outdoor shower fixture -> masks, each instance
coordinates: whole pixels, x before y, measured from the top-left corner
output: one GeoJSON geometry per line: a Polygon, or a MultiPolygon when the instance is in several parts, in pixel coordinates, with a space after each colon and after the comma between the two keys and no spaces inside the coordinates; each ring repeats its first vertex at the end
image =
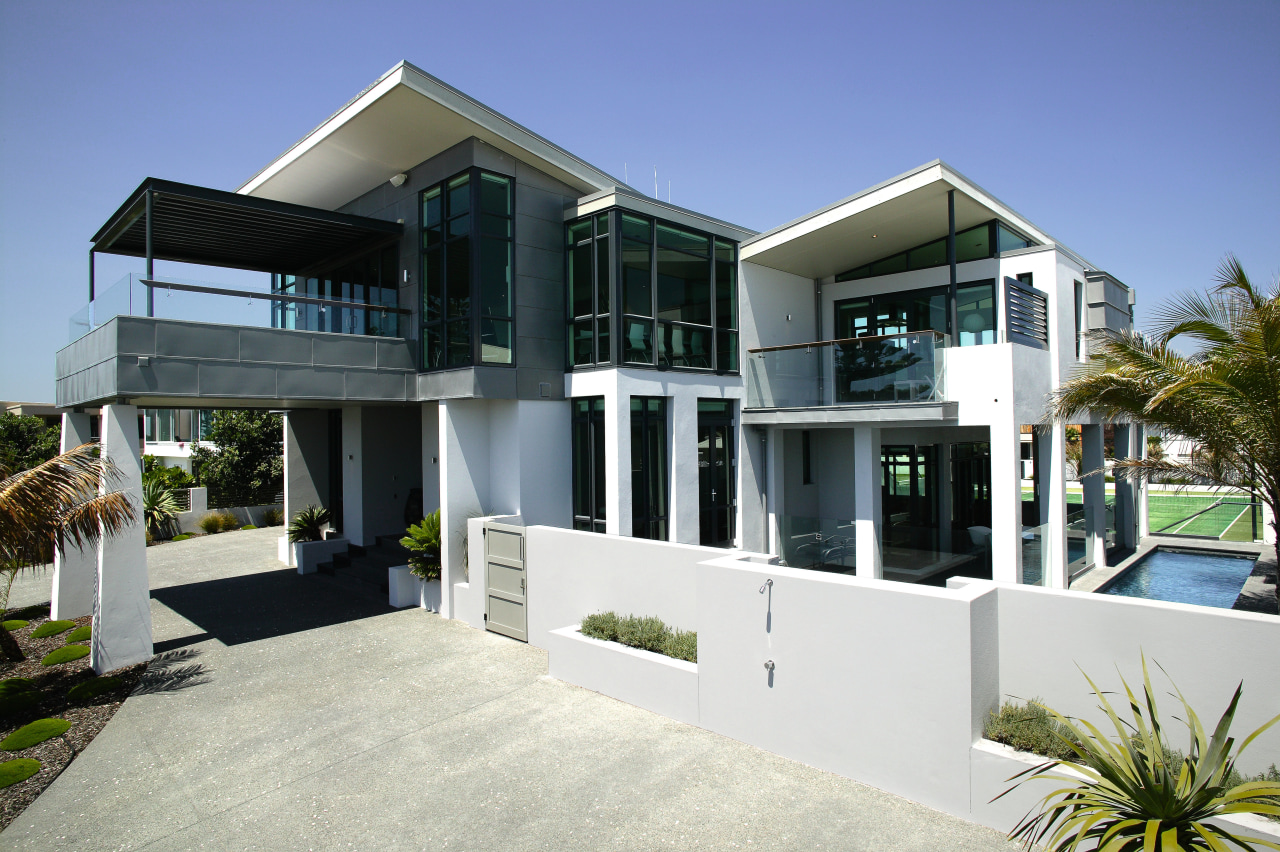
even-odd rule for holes
{"type": "Polygon", "coordinates": [[[771,578],[766,580],[764,584],[760,587],[758,591],[760,594],[764,594],[766,591],[766,589],[770,589],[773,585],[773,581],[771,578]]]}
{"type": "Polygon", "coordinates": [[[768,660],[764,662],[764,668],[771,673],[775,670],[775,664],[773,660],[768,660]]]}

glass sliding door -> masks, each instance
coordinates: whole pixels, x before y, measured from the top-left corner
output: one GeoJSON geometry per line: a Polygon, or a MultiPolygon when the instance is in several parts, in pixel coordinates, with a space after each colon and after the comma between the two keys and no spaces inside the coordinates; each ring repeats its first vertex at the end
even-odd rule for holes
{"type": "Polygon", "coordinates": [[[668,539],[668,502],[666,402],[663,398],[632,397],[630,402],[631,414],[631,445],[633,537],[663,540],[668,539]]]}
{"type": "Polygon", "coordinates": [[[606,490],[604,397],[574,398],[572,414],[572,468],[574,529],[602,533],[606,531],[605,523],[606,513],[605,502],[606,490]]]}

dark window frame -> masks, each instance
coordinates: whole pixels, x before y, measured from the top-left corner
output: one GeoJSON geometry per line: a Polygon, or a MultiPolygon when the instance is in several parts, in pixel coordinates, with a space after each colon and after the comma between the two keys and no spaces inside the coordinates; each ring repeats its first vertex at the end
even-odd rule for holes
{"type": "Polygon", "coordinates": [[[596,470],[596,459],[603,454],[608,426],[604,408],[605,396],[573,397],[571,413],[571,506],[574,530],[605,533],[607,511],[598,487],[603,474],[603,487],[607,491],[608,470],[596,470]],[[579,497],[585,487],[587,505],[582,507],[579,497]],[[586,447],[579,445],[584,434],[587,442],[586,447]],[[584,470],[582,462],[585,458],[587,463],[584,470]]]}
{"type": "Polygon", "coordinates": [[[669,541],[670,525],[670,478],[668,469],[669,447],[668,413],[667,397],[631,396],[630,401],[630,436],[632,451],[631,467],[632,473],[632,537],[669,541]],[[659,489],[662,493],[663,511],[657,513],[649,498],[655,478],[659,481],[659,489]],[[657,428],[659,440],[656,450],[661,456],[657,459],[653,459],[654,445],[648,440],[652,426],[657,428]],[[640,460],[636,460],[637,428],[639,432],[640,460]],[[648,477],[637,484],[637,471],[648,477]]]}
{"type": "MultiPolygon", "coordinates": [[[[913,267],[909,262],[910,255],[933,244],[948,239],[945,236],[931,239],[902,251],[883,256],[872,261],[836,274],[834,280],[836,284],[845,282],[940,267],[948,265],[945,256],[938,262],[913,267]],[[903,269],[872,273],[871,268],[877,265],[896,260],[899,256],[903,256],[903,269]]],[[[964,235],[984,227],[988,229],[988,251],[986,255],[957,261],[959,264],[994,258],[1002,253],[999,249],[999,232],[1001,228],[1028,243],[1028,247],[1038,245],[1038,243],[997,218],[972,226],[956,233],[957,241],[964,235]]]]}

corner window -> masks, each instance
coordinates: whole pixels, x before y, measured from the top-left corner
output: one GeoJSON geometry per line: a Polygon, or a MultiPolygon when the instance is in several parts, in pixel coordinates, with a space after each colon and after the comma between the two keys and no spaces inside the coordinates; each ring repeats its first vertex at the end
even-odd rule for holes
{"type": "Polygon", "coordinates": [[[604,533],[606,529],[605,523],[606,513],[605,505],[606,487],[604,397],[590,397],[574,399],[572,413],[572,468],[574,529],[604,533]]]}
{"type": "Polygon", "coordinates": [[[568,298],[569,367],[618,362],[630,365],[726,372],[738,370],[738,300],[736,274],[736,243],[661,221],[617,210],[568,223],[568,298]],[[610,222],[617,241],[617,259],[609,254],[610,222]],[[618,329],[616,357],[612,348],[614,327],[618,329]]]}
{"type": "Polygon", "coordinates": [[[511,177],[471,169],[421,193],[422,307],[422,364],[424,370],[464,367],[478,363],[511,365],[515,361],[513,240],[514,230],[513,190],[511,177]]]}
{"type": "Polygon", "coordinates": [[[631,416],[631,444],[633,537],[660,540],[667,540],[668,506],[666,406],[664,398],[632,397],[630,402],[631,416]]]}

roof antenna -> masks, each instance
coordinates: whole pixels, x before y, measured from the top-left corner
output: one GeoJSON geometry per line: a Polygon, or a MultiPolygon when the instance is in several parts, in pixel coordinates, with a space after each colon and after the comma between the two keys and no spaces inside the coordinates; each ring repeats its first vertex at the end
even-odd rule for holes
{"type": "Polygon", "coordinates": [[[629,183],[629,178],[628,173],[627,164],[624,160],[624,183],[629,183]]]}
{"type": "Polygon", "coordinates": [[[669,179],[668,196],[668,202],[671,203],[671,182],[669,179]]]}
{"type": "Polygon", "coordinates": [[[655,190],[654,195],[655,199],[659,199],[658,188],[658,184],[657,169],[655,164],[654,171],[655,190]]]}

